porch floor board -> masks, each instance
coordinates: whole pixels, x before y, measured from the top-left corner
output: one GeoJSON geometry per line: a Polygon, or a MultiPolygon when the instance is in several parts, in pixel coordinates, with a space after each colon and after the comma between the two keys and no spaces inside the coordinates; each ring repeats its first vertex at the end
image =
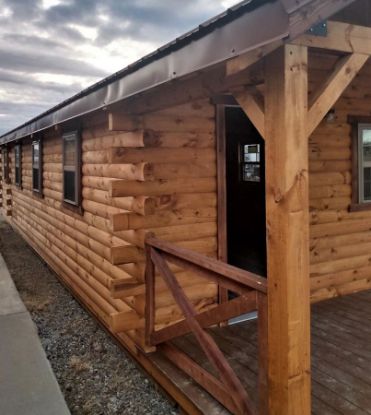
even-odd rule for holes
{"type": "MultiPolygon", "coordinates": [[[[312,306],[312,415],[371,415],[371,291],[359,293],[322,302],[312,306]]],[[[210,329],[210,332],[253,399],[257,399],[257,374],[258,370],[257,353],[257,330],[256,321],[250,321],[227,327],[210,329]]],[[[187,335],[172,342],[185,352],[203,367],[213,373],[212,368],[192,335],[187,335]]],[[[214,401],[215,413],[222,414],[229,413],[214,401]]],[[[202,390],[203,403],[213,400],[206,392],[202,390]]],[[[186,380],[177,385],[181,387],[182,383],[188,388],[192,382],[185,376],[186,380]]]]}

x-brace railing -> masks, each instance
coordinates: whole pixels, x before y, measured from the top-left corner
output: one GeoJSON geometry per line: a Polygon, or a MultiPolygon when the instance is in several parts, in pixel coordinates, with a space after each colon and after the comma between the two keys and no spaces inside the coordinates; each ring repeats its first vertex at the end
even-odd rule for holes
{"type": "MultiPolygon", "coordinates": [[[[152,346],[160,345],[161,349],[168,355],[174,363],[189,375],[232,412],[236,414],[258,414],[256,406],[214,340],[205,328],[257,309],[259,313],[259,342],[263,349],[266,342],[266,296],[267,288],[266,279],[256,275],[175,245],[158,239],[150,235],[146,240],[146,253],[147,257],[146,278],[146,339],[148,344],[152,346]],[[168,263],[190,271],[238,294],[238,297],[202,313],[198,313],[178,282],[168,263]],[[185,319],[168,327],[155,331],[155,267],[164,280],[183,314],[185,319]],[[205,370],[187,355],[166,341],[192,332],[218,375],[218,379],[205,370]]],[[[266,394],[266,381],[265,364],[261,364],[259,378],[260,394],[266,394]]]]}

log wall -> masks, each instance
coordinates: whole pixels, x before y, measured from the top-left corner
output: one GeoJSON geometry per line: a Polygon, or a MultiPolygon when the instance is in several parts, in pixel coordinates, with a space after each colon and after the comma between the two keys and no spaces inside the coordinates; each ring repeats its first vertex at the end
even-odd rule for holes
{"type": "MultiPolygon", "coordinates": [[[[309,140],[310,168],[310,194],[311,240],[310,247],[312,300],[317,301],[336,296],[371,288],[371,210],[351,213],[352,181],[351,127],[348,122],[348,115],[371,116],[371,97],[370,92],[371,66],[369,62],[334,106],[336,119],[332,122],[323,121],[309,140]]],[[[335,58],[330,56],[311,56],[310,81],[312,91],[326,79],[334,68],[335,58]]]]}
{"type": "MultiPolygon", "coordinates": [[[[11,222],[34,248],[88,307],[112,330],[144,347],[143,335],[145,302],[144,270],[145,266],[144,239],[147,232],[153,232],[159,237],[214,257],[217,251],[216,201],[215,118],[214,107],[206,102],[198,102],[126,121],[121,114],[115,114],[121,120],[118,131],[110,131],[106,112],[84,119],[82,129],[82,201],[83,215],[69,209],[62,204],[62,143],[60,130],[49,130],[43,137],[43,197],[32,193],[31,139],[24,140],[22,147],[22,189],[14,186],[14,148],[10,147],[11,197],[13,201],[11,222]]],[[[177,275],[187,294],[198,309],[205,309],[216,301],[217,287],[191,274],[176,268],[177,275]]],[[[157,291],[157,326],[163,326],[181,318],[181,314],[162,280],[158,278],[157,291]]]]}

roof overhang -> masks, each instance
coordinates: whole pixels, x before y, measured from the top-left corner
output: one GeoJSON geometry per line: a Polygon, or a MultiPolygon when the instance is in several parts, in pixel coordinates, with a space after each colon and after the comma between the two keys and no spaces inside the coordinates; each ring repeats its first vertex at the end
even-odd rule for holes
{"type": "Polygon", "coordinates": [[[288,0],[272,1],[254,0],[240,4],[229,13],[234,15],[232,19],[228,19],[228,13],[217,17],[162,48],[126,69],[94,85],[21,126],[0,137],[0,145],[15,141],[86,114],[101,109],[153,88],[193,73],[278,40],[292,38],[306,31],[315,23],[328,17],[354,1],[355,0],[288,0]]]}

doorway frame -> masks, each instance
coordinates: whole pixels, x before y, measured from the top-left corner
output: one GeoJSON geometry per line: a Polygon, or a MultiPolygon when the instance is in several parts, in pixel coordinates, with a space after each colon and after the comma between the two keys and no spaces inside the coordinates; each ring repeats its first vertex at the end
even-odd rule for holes
{"type": "MultiPolygon", "coordinates": [[[[212,101],[216,108],[216,149],[217,155],[216,159],[217,165],[217,232],[218,254],[218,260],[228,263],[227,230],[227,191],[226,168],[226,122],[225,111],[226,107],[235,107],[242,108],[232,95],[220,95],[222,96],[214,97],[212,101]]],[[[220,304],[228,301],[228,290],[219,286],[218,293],[218,300],[220,304]]]]}

